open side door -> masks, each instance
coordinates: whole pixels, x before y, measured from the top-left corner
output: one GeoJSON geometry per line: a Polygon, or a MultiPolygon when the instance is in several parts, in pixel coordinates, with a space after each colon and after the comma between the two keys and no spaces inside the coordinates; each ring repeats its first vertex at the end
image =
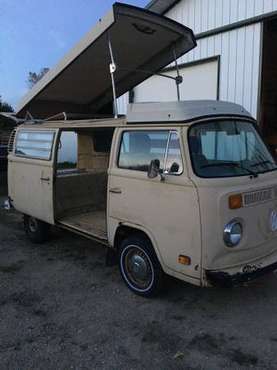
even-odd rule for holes
{"type": "Polygon", "coordinates": [[[8,158],[8,186],[9,196],[15,208],[22,213],[29,215],[53,225],[54,223],[53,190],[55,146],[57,138],[58,130],[54,129],[41,129],[20,127],[17,131],[15,138],[14,147],[8,158]]]}

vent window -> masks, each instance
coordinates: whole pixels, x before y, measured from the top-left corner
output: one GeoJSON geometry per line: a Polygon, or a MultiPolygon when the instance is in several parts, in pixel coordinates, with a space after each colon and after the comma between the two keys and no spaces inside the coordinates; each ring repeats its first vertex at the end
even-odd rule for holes
{"type": "Polygon", "coordinates": [[[16,131],[16,129],[15,129],[11,132],[8,142],[8,153],[12,153],[14,148],[14,143],[16,131]]]}

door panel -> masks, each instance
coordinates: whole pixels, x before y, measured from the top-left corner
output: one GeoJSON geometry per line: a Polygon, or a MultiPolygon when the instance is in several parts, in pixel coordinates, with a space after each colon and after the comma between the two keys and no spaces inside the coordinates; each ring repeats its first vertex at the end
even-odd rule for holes
{"type": "Polygon", "coordinates": [[[110,171],[109,184],[110,193],[109,191],[108,224],[114,225],[114,221],[136,225],[145,230],[152,236],[158,250],[163,265],[170,269],[190,276],[196,278],[200,278],[201,250],[200,221],[198,201],[196,189],[186,175],[186,168],[181,176],[173,175],[166,175],[165,180],[161,182],[160,177],[153,179],[149,179],[146,172],[118,168],[115,162],[110,171]],[[177,262],[180,254],[189,256],[191,259],[191,265],[187,267],[177,262]]]}
{"type": "Polygon", "coordinates": [[[53,151],[57,130],[43,130],[46,134],[51,133],[47,139],[40,135],[41,131],[33,130],[19,129],[16,136],[15,147],[14,152],[9,155],[8,181],[9,195],[13,202],[14,207],[19,211],[25,214],[38,218],[38,219],[52,224],[54,223],[53,210],[53,151]],[[21,142],[19,139],[19,134],[23,131],[27,134],[21,142]],[[46,159],[35,158],[35,156],[44,158],[46,159]],[[21,144],[25,149],[19,148],[21,144]],[[41,149],[43,153],[39,155],[41,149]],[[32,154],[33,158],[30,157],[32,154]]]}
{"type": "Polygon", "coordinates": [[[169,268],[186,274],[195,277],[199,277],[199,270],[195,270],[196,266],[200,264],[201,248],[198,204],[196,190],[192,185],[182,177],[172,179],[168,177],[163,183],[158,179],[148,180],[146,173],[132,175],[129,171],[117,169],[111,171],[110,180],[110,188],[119,190],[118,191],[109,193],[109,217],[114,218],[121,222],[127,222],[135,225],[139,225],[150,232],[153,236],[155,240],[164,264],[169,268]],[[187,255],[191,258],[192,262],[191,266],[185,266],[178,263],[178,258],[179,254],[187,255]]]}

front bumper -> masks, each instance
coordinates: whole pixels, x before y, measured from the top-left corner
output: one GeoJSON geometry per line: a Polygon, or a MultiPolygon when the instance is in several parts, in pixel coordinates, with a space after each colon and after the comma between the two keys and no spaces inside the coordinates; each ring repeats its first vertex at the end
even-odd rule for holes
{"type": "Polygon", "coordinates": [[[242,284],[242,283],[251,281],[274,271],[277,270],[277,262],[276,262],[262,268],[258,268],[254,271],[248,272],[239,272],[234,274],[230,274],[226,272],[220,271],[206,271],[206,276],[209,283],[214,286],[225,287],[230,287],[242,284]]]}

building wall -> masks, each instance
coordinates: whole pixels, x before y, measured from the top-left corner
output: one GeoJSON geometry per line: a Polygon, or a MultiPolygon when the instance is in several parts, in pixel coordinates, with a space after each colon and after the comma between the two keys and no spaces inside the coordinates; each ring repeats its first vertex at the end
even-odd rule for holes
{"type": "Polygon", "coordinates": [[[268,13],[277,10],[277,0],[182,0],[174,6],[166,15],[171,18],[192,28],[196,35],[203,32],[227,25],[256,16],[268,13]]]}
{"type": "MultiPolygon", "coordinates": [[[[219,99],[234,102],[243,105],[256,118],[258,113],[259,88],[261,61],[260,55],[262,39],[262,23],[258,23],[247,26],[244,26],[234,30],[225,32],[212,36],[199,39],[197,47],[186,55],[179,59],[179,64],[194,62],[211,57],[220,56],[220,68],[219,99]]],[[[192,28],[196,35],[220,27],[224,26],[256,16],[277,10],[277,0],[182,0],[165,15],[192,28]]],[[[122,112],[125,113],[124,102],[120,99],[122,112]]]]}
{"type": "MultiPolygon", "coordinates": [[[[212,99],[214,100],[218,98],[219,63],[219,58],[211,58],[213,59],[208,59],[202,64],[195,63],[188,65],[186,64],[184,68],[179,68],[179,72],[183,79],[183,83],[179,85],[180,100],[187,100],[212,99]]],[[[176,83],[173,79],[162,78],[159,76],[152,76],[133,90],[133,97],[135,102],[158,102],[175,101],[178,99],[176,83]]],[[[176,77],[176,70],[174,66],[174,69],[166,71],[166,76],[176,77]]]]}
{"type": "Polygon", "coordinates": [[[186,63],[203,59],[215,56],[220,56],[220,71],[219,94],[219,99],[222,100],[234,102],[242,105],[256,117],[257,113],[257,106],[259,90],[260,66],[261,27],[261,23],[252,25],[198,40],[198,46],[192,51],[180,59],[180,63],[186,63]]]}
{"type": "Polygon", "coordinates": [[[118,111],[119,114],[123,114],[125,115],[127,111],[127,106],[129,102],[129,93],[127,93],[121,96],[121,97],[117,99],[118,111]]]}

